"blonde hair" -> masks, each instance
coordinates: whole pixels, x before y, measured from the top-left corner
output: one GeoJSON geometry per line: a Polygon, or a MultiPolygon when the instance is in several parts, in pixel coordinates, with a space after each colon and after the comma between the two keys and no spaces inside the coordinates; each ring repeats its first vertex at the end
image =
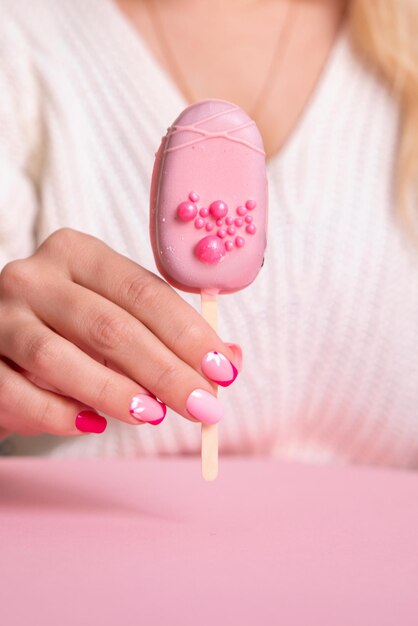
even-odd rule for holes
{"type": "Polygon", "coordinates": [[[412,210],[418,197],[418,0],[352,0],[349,6],[349,26],[354,44],[367,63],[374,67],[387,82],[399,103],[401,114],[401,120],[394,188],[396,196],[397,213],[407,227],[409,234],[416,229],[417,219],[412,210]],[[411,228],[413,220],[416,226],[411,228]]]}

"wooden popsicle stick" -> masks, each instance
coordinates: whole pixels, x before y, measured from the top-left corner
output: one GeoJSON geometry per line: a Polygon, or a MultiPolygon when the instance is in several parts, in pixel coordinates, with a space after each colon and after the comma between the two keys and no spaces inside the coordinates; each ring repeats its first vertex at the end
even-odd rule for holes
{"type": "MultiPolygon", "coordinates": [[[[202,423],[201,428],[201,460],[202,476],[204,480],[209,481],[213,480],[217,477],[218,471],[218,424],[208,425],[202,423]]],[[[216,296],[203,291],[201,293],[201,313],[203,317],[215,331],[217,328],[217,303],[216,296]]],[[[217,395],[217,386],[214,394],[217,395]]]]}

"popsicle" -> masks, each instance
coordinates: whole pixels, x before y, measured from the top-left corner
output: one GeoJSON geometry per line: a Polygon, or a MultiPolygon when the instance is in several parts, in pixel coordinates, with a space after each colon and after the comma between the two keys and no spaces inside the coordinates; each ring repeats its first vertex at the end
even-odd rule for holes
{"type": "MultiPolygon", "coordinates": [[[[167,130],[156,155],[151,185],[150,220],[150,236],[157,268],[169,283],[180,290],[201,294],[202,314],[216,330],[216,299],[219,294],[229,294],[245,288],[253,282],[263,264],[267,235],[267,208],[268,198],[265,154],[261,135],[255,123],[239,106],[223,100],[211,99],[195,103],[184,110],[167,130]]],[[[202,473],[204,478],[210,480],[216,477],[218,460],[217,425],[202,425],[202,473]]]]}

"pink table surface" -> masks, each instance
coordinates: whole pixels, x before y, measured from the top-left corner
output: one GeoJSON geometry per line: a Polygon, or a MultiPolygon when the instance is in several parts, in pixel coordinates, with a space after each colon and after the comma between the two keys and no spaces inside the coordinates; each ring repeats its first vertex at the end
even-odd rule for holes
{"type": "Polygon", "coordinates": [[[127,460],[121,459],[55,460],[13,457],[0,460],[0,624],[4,626],[145,625],[206,626],[210,624],[296,626],[416,626],[418,622],[418,475],[399,471],[314,467],[263,460],[221,458],[219,479],[212,484],[201,481],[198,459],[170,460],[127,460]]]}

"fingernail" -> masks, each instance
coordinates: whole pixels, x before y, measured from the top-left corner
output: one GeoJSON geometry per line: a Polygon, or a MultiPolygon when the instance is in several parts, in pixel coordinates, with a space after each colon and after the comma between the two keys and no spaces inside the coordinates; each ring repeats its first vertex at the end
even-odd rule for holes
{"type": "Polygon", "coordinates": [[[223,406],[216,397],[205,390],[201,389],[195,389],[188,397],[186,404],[186,408],[193,417],[206,424],[215,424],[223,417],[223,406]]]}
{"type": "Polygon", "coordinates": [[[216,351],[211,351],[204,355],[201,362],[201,367],[205,376],[212,381],[222,386],[226,387],[233,383],[238,374],[238,371],[231,361],[221,353],[216,351]]]}
{"type": "Polygon", "coordinates": [[[77,429],[83,432],[92,433],[102,433],[106,429],[107,425],[107,420],[102,416],[95,412],[91,410],[82,410],[76,417],[75,424],[77,429]]]}
{"type": "Polygon", "coordinates": [[[225,343],[230,349],[233,352],[234,356],[234,364],[238,371],[240,373],[242,369],[243,355],[241,347],[237,344],[231,343],[225,343]]]}
{"type": "Polygon", "coordinates": [[[155,425],[161,424],[166,414],[166,405],[159,400],[154,396],[141,393],[134,396],[131,401],[130,410],[130,414],[138,420],[138,421],[155,425]]]}

